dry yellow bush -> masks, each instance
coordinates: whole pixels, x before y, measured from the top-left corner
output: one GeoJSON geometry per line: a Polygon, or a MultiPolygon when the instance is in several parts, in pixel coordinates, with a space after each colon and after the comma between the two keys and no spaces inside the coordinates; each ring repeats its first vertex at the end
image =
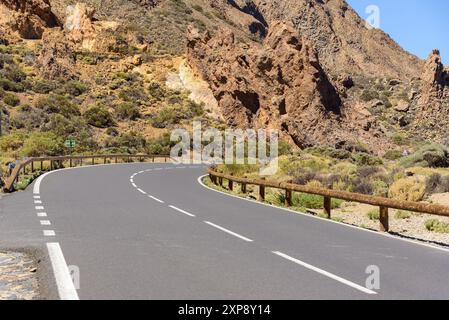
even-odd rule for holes
{"type": "Polygon", "coordinates": [[[321,182],[317,180],[313,180],[309,182],[305,185],[308,187],[315,188],[322,188],[323,186],[321,182]]]}
{"type": "Polygon", "coordinates": [[[389,196],[394,199],[410,201],[420,201],[424,198],[426,185],[424,181],[416,177],[409,177],[407,178],[403,178],[398,180],[391,185],[389,192],[389,196]]]}

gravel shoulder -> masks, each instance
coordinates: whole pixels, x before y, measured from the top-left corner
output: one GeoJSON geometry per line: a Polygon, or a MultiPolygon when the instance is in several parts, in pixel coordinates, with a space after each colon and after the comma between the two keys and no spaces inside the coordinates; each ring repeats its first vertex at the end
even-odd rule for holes
{"type": "Polygon", "coordinates": [[[37,271],[37,262],[34,257],[30,254],[23,252],[4,251],[0,250],[0,300],[32,300],[39,299],[39,285],[37,271]]]}

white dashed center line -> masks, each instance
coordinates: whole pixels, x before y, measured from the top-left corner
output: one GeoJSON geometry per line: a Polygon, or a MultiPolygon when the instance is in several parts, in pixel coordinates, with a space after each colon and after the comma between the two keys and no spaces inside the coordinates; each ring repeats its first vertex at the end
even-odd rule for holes
{"type": "Polygon", "coordinates": [[[316,272],[327,277],[337,281],[351,287],[368,294],[377,294],[376,292],[354,283],[350,281],[335,275],[331,273],[311,265],[306,263],[302,261],[289,256],[283,253],[277,251],[273,251],[273,253],[283,258],[302,266],[308,269],[316,272]]]}
{"type": "Polygon", "coordinates": [[[37,216],[40,217],[47,217],[47,213],[45,212],[37,212],[37,216]]]}
{"type": "Polygon", "coordinates": [[[171,205],[169,205],[169,207],[175,210],[191,217],[195,217],[195,215],[183,210],[171,205]]]}
{"type": "Polygon", "coordinates": [[[207,224],[222,231],[234,236],[248,242],[252,242],[254,241],[248,238],[231,231],[227,229],[217,225],[208,221],[203,221],[207,224]]]}
{"type": "Polygon", "coordinates": [[[49,237],[54,237],[56,235],[54,230],[43,230],[43,232],[44,236],[49,237]]]}
{"type": "Polygon", "coordinates": [[[44,207],[42,206],[35,206],[35,209],[38,210],[44,210],[44,207]]]}
{"type": "Polygon", "coordinates": [[[49,220],[42,220],[41,219],[40,224],[44,226],[48,226],[52,224],[51,223],[49,220]]]}

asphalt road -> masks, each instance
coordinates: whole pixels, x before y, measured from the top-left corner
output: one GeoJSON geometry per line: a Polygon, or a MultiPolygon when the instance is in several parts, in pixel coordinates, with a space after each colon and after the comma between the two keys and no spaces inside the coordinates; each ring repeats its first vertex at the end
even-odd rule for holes
{"type": "Polygon", "coordinates": [[[35,185],[22,192],[6,196],[0,200],[0,247],[32,247],[40,249],[50,278],[56,278],[55,285],[49,285],[48,297],[67,297],[85,299],[449,299],[449,251],[429,247],[236,198],[205,188],[196,180],[206,172],[204,167],[176,167],[170,164],[125,164],[119,165],[88,167],[52,172],[35,185]],[[67,264],[79,270],[79,288],[73,296],[73,288],[67,287],[67,264]],[[366,287],[367,269],[378,272],[379,288],[366,287]]]}

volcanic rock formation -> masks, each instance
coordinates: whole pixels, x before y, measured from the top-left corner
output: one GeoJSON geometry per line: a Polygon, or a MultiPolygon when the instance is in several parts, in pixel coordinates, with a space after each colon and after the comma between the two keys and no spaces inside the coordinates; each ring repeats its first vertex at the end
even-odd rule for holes
{"type": "MultiPolygon", "coordinates": [[[[208,32],[201,34],[195,29],[190,29],[188,36],[188,60],[193,68],[209,83],[221,109],[226,122],[232,126],[243,128],[253,127],[260,128],[278,128],[297,145],[303,147],[318,143],[333,144],[345,144],[349,141],[355,142],[356,138],[352,133],[343,131],[349,127],[344,123],[348,116],[342,114],[342,101],[336,89],[327,76],[321,66],[316,53],[309,41],[300,36],[297,30],[282,22],[273,22],[266,38],[261,46],[237,45],[233,33],[225,30],[212,37],[208,32]]],[[[357,131],[369,131],[372,126],[369,122],[360,121],[353,129],[357,131]]],[[[357,112],[353,112],[349,117],[354,117],[357,112]]]]}
{"type": "Polygon", "coordinates": [[[0,24],[4,24],[11,28],[12,31],[16,31],[22,38],[29,39],[40,39],[45,29],[59,26],[60,24],[56,16],[52,12],[49,0],[0,0],[0,24]]]}

